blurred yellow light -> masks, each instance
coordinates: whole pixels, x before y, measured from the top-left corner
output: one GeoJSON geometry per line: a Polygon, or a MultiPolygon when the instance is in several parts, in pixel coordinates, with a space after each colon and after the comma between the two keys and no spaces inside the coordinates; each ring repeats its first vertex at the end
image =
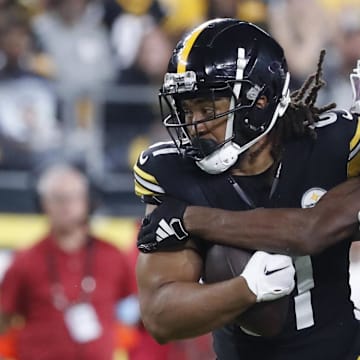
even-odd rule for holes
{"type": "MultiPolygon", "coordinates": [[[[29,247],[44,236],[48,232],[49,227],[45,217],[41,215],[16,214],[0,214],[0,226],[1,230],[0,237],[0,248],[10,248],[19,249],[29,247]]],[[[91,223],[91,232],[102,239],[109,242],[122,249],[126,250],[130,249],[136,239],[137,229],[137,220],[133,218],[98,217],[94,217],[91,223]]]]}

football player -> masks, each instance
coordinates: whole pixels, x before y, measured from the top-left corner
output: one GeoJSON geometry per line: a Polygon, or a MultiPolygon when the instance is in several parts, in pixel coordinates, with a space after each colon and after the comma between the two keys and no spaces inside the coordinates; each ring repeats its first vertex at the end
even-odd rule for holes
{"type": "MultiPolygon", "coordinates": [[[[173,142],[155,144],[141,154],[135,167],[135,191],[148,204],[146,217],[139,235],[138,248],[144,252],[139,256],[137,273],[143,319],[147,327],[160,342],[193,336],[213,330],[215,351],[219,360],[246,359],[296,360],[305,359],[355,359],[359,323],[354,316],[349,287],[348,255],[352,237],[357,233],[360,192],[360,180],[356,178],[360,170],[360,123],[358,117],[344,111],[333,111],[334,103],[319,109],[315,105],[318,91],[323,84],[321,73],[324,51],[320,57],[317,72],[308,79],[299,91],[289,95],[289,74],[282,48],[266,33],[254,25],[232,19],[216,19],[201,25],[180,41],[172,55],[160,94],[163,121],[172,138],[173,142]],[[209,246],[215,242],[245,248],[292,255],[296,273],[296,286],[292,293],[287,320],[282,332],[273,338],[264,338],[230,322],[249,306],[248,292],[258,295],[245,276],[247,287],[237,278],[213,285],[198,285],[209,246]],[[348,177],[356,177],[341,185],[348,177]]],[[[256,277],[261,273],[261,266],[253,266],[250,261],[246,270],[256,277]]]]}

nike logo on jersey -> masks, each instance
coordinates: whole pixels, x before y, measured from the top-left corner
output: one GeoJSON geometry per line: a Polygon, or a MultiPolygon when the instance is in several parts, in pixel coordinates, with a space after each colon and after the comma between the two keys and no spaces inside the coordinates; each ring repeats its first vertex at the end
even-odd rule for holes
{"type": "Polygon", "coordinates": [[[264,273],[266,276],[267,274],[267,276],[280,271],[285,269],[289,267],[290,266],[284,266],[286,267],[279,268],[272,270],[268,270],[265,268],[264,273]]]}
{"type": "Polygon", "coordinates": [[[172,218],[174,219],[171,219],[169,224],[164,218],[160,220],[158,228],[156,230],[156,242],[160,242],[173,236],[175,236],[177,240],[181,241],[182,240],[188,236],[188,234],[185,230],[182,224],[180,219],[176,218],[172,218]]]}
{"type": "Polygon", "coordinates": [[[144,156],[144,151],[142,152],[141,153],[139,157],[139,161],[140,165],[144,165],[148,159],[150,157],[148,156],[144,156]]]}

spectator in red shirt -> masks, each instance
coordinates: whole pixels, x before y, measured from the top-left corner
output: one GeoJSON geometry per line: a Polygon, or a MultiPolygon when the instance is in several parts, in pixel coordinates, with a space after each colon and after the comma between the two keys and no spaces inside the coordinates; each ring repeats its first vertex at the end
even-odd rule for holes
{"type": "Polygon", "coordinates": [[[88,218],[90,202],[87,179],[75,169],[65,166],[57,166],[46,171],[40,179],[38,189],[43,209],[49,220],[51,231],[46,237],[31,248],[18,254],[12,265],[7,272],[1,287],[1,319],[3,326],[15,315],[21,315],[25,320],[25,326],[19,337],[18,346],[18,360],[112,360],[114,344],[115,304],[131,292],[130,271],[124,255],[113,246],[89,235],[88,218]]]}

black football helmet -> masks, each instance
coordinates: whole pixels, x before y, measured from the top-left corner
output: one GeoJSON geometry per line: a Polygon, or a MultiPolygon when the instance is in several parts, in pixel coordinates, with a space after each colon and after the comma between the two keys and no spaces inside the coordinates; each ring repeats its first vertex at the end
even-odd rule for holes
{"type": "Polygon", "coordinates": [[[163,122],[175,143],[187,156],[191,156],[202,170],[212,174],[224,172],[236,163],[238,156],[254,144],[272,129],[278,117],[283,115],[290,101],[289,90],[289,75],[283,49],[272,37],[255,25],[234,19],[215,19],[204,23],[196,28],[181,40],[173,51],[159,96],[163,122]],[[187,125],[181,103],[182,99],[197,98],[215,99],[221,97],[230,97],[230,106],[227,112],[202,119],[187,125]],[[189,134],[189,125],[196,128],[196,124],[213,120],[227,115],[226,133],[224,141],[220,144],[189,134]],[[264,94],[269,102],[262,110],[256,106],[257,100],[264,94]]]}

